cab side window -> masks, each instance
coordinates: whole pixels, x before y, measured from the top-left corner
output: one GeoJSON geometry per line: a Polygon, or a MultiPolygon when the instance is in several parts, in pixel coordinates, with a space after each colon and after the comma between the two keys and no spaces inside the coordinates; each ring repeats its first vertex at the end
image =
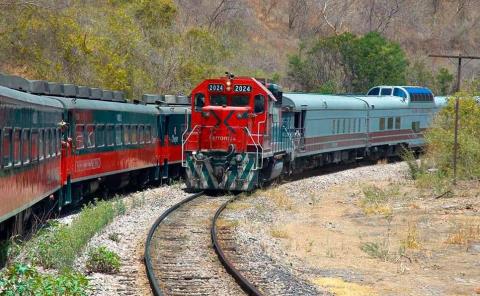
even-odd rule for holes
{"type": "Polygon", "coordinates": [[[84,135],[85,129],[84,125],[77,125],[76,128],[76,148],[79,149],[83,149],[85,146],[84,139],[84,135]]]}
{"type": "Polygon", "coordinates": [[[394,88],[393,96],[401,97],[403,98],[407,98],[407,94],[402,89],[398,88],[394,88]]]}
{"type": "Polygon", "coordinates": [[[380,89],[377,87],[372,89],[366,94],[369,95],[379,95],[379,93],[380,89]]]}
{"type": "Polygon", "coordinates": [[[390,88],[382,88],[381,93],[382,96],[388,96],[392,95],[392,89],[390,88]]]}
{"type": "Polygon", "coordinates": [[[196,95],[195,93],[195,101],[194,99],[195,105],[195,109],[196,111],[200,111],[205,105],[205,95],[201,93],[197,93],[196,95]]]}
{"type": "Polygon", "coordinates": [[[254,99],[254,112],[258,114],[261,113],[263,113],[265,110],[265,97],[262,95],[256,95],[254,99]]]}

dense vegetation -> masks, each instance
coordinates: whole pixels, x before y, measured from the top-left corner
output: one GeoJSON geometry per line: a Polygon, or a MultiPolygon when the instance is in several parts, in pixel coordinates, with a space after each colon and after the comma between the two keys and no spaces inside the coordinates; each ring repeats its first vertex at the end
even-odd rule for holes
{"type": "MultiPolygon", "coordinates": [[[[421,2],[410,0],[367,0],[314,1],[310,0],[142,0],[138,1],[116,0],[87,1],[71,0],[0,0],[0,71],[25,76],[31,79],[44,79],[124,90],[132,97],[148,92],[167,93],[189,93],[193,85],[205,77],[219,75],[228,70],[240,75],[260,76],[277,80],[288,89],[316,91],[357,92],[379,83],[410,83],[430,86],[439,94],[451,93],[453,80],[451,73],[453,66],[446,61],[428,59],[426,53],[451,51],[461,48],[467,53],[478,44],[477,16],[470,0],[441,0],[421,2]]],[[[466,69],[477,67],[472,62],[466,69]]]]}

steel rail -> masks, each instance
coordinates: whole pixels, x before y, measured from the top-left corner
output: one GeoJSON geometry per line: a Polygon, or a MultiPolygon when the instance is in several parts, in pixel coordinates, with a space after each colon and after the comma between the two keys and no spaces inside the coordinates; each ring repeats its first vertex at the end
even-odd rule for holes
{"type": "Polygon", "coordinates": [[[229,274],[236,280],[239,285],[247,294],[257,296],[261,296],[263,295],[252,283],[248,281],[227,257],[225,253],[218,242],[217,229],[216,223],[220,215],[229,203],[233,202],[237,197],[233,197],[233,198],[224,203],[217,211],[212,221],[211,232],[211,237],[213,246],[221,262],[229,274]]]}
{"type": "Polygon", "coordinates": [[[147,275],[152,291],[155,296],[164,296],[159,282],[155,276],[152,263],[150,251],[151,249],[151,242],[154,234],[161,222],[166,218],[173,212],[183,205],[203,195],[203,191],[192,195],[174,205],[165,211],[155,222],[151,228],[147,236],[145,248],[144,253],[144,259],[146,270],[147,275]]]}

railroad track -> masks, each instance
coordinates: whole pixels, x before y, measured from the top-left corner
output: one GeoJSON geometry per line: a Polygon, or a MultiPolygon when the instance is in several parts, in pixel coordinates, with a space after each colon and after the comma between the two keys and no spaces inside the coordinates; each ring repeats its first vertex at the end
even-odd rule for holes
{"type": "Polygon", "coordinates": [[[218,240],[216,223],[218,218],[229,202],[229,197],[211,197],[198,193],[187,198],[170,208],[158,218],[149,232],[145,248],[145,262],[148,276],[154,295],[261,295],[259,291],[241,275],[228,259],[218,240]]]}

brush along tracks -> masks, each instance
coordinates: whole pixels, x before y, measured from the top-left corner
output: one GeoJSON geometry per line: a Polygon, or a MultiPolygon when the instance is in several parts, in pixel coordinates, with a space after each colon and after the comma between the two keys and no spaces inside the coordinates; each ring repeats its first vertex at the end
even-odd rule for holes
{"type": "Polygon", "coordinates": [[[212,246],[212,219],[218,208],[227,201],[228,197],[210,197],[200,194],[195,194],[172,207],[163,214],[154,224],[147,238],[145,250],[145,261],[150,282],[155,295],[245,295],[240,286],[236,283],[234,278],[227,272],[220,262],[212,246]]]}

